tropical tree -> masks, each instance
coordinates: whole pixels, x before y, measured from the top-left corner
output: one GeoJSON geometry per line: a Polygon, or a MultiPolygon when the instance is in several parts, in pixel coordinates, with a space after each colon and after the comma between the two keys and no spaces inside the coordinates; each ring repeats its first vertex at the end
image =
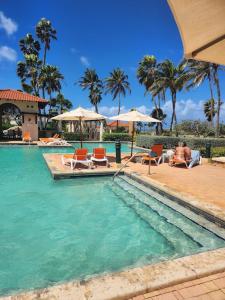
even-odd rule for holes
{"type": "MultiPolygon", "coordinates": [[[[54,92],[58,92],[59,93],[61,89],[61,82],[64,78],[65,77],[61,74],[56,66],[48,65],[44,65],[46,66],[42,66],[39,79],[40,86],[45,90],[46,90],[50,100],[49,103],[49,111],[51,111],[52,107],[52,95],[54,92]]],[[[46,124],[46,126],[47,126],[49,119],[48,117],[46,124]]]]}
{"type": "Polygon", "coordinates": [[[213,119],[216,114],[215,107],[215,103],[214,99],[210,99],[204,103],[204,113],[207,120],[209,122],[212,124],[213,119]]]}
{"type": "Polygon", "coordinates": [[[31,34],[26,34],[26,36],[22,39],[19,42],[19,46],[21,50],[24,55],[30,55],[32,54],[37,56],[37,57],[39,56],[39,52],[41,48],[40,49],[40,45],[39,41],[35,40],[31,34]]]}
{"type": "MultiPolygon", "coordinates": [[[[155,107],[153,111],[154,116],[155,118],[160,120],[160,118],[164,115],[160,106],[161,106],[161,98],[164,102],[165,100],[165,90],[158,82],[158,67],[156,59],[153,55],[150,56],[146,54],[139,64],[137,71],[137,77],[140,83],[144,85],[145,87],[145,94],[150,93],[152,101],[155,107]]],[[[162,123],[157,123],[156,126],[156,133],[159,134],[161,133],[163,129],[162,127],[162,123]]]]}
{"type": "Polygon", "coordinates": [[[177,125],[176,106],[177,96],[177,92],[181,90],[186,82],[187,81],[187,77],[184,66],[182,63],[177,66],[174,65],[173,62],[167,59],[158,65],[158,69],[156,82],[158,86],[158,91],[167,90],[167,89],[170,91],[172,100],[172,114],[170,126],[170,131],[172,131],[174,125],[177,125]]]}
{"type": "Polygon", "coordinates": [[[51,106],[56,108],[59,114],[61,114],[71,109],[73,105],[71,101],[65,98],[63,94],[59,93],[58,93],[56,98],[52,98],[51,101],[51,106]]]}
{"type": "Polygon", "coordinates": [[[102,98],[103,83],[102,82],[99,78],[97,74],[95,69],[91,69],[87,68],[84,74],[78,82],[78,83],[84,91],[85,90],[89,89],[89,97],[91,104],[93,104],[95,108],[96,113],[98,113],[98,105],[100,102],[102,98]]]}
{"type": "Polygon", "coordinates": [[[222,103],[221,99],[221,95],[220,84],[219,79],[218,72],[220,68],[220,66],[216,64],[214,64],[212,65],[213,71],[213,78],[215,83],[217,94],[217,104],[216,113],[217,117],[216,122],[216,136],[219,137],[220,133],[220,112],[222,103]]]}
{"type": "Polygon", "coordinates": [[[39,81],[42,87],[46,90],[48,94],[50,99],[52,99],[52,93],[55,92],[60,92],[61,88],[61,82],[64,78],[65,77],[61,74],[56,66],[48,65],[46,65],[42,67],[40,74],[39,81]]]}
{"type": "Polygon", "coordinates": [[[25,61],[19,61],[17,64],[17,74],[20,79],[21,79],[21,83],[23,90],[31,94],[33,94],[39,96],[39,77],[40,75],[42,62],[39,59],[37,55],[33,54],[26,54],[24,55],[25,61]]]}
{"type": "Polygon", "coordinates": [[[38,23],[36,26],[36,34],[37,36],[41,41],[44,45],[43,66],[44,65],[46,65],[46,60],[47,50],[51,49],[50,48],[50,44],[52,39],[57,39],[56,35],[56,31],[52,26],[51,22],[48,20],[44,18],[42,18],[38,23]]]}
{"type": "Polygon", "coordinates": [[[210,121],[213,128],[213,121],[215,114],[215,110],[214,108],[215,104],[213,92],[213,70],[212,63],[200,61],[198,61],[190,59],[191,60],[185,60],[184,59],[183,64],[187,71],[187,89],[189,89],[193,87],[198,87],[206,80],[207,80],[209,84],[210,98],[211,103],[210,105],[212,109],[210,109],[211,116],[210,117],[210,121]]]}
{"type": "MultiPolygon", "coordinates": [[[[130,85],[128,81],[128,77],[121,69],[117,68],[118,69],[115,69],[111,72],[110,73],[109,77],[105,79],[106,94],[107,93],[111,93],[114,101],[118,96],[118,115],[120,114],[121,106],[121,96],[126,96],[126,92],[132,93],[131,92],[130,85]]],[[[118,128],[118,120],[117,122],[117,130],[118,128]]]]}
{"type": "Polygon", "coordinates": [[[91,104],[94,105],[95,109],[95,112],[98,113],[98,105],[100,102],[102,98],[102,90],[97,87],[93,88],[90,92],[89,96],[91,104]]]}

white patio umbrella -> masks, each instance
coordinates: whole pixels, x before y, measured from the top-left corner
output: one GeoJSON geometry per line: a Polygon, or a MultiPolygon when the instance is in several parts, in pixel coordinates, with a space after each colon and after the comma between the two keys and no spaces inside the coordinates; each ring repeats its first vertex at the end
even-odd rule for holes
{"type": "Polygon", "coordinates": [[[182,39],[184,50],[184,54],[186,58],[191,58],[225,65],[225,0],[168,0],[168,3],[171,9],[178,27],[182,39]]]}
{"type": "Polygon", "coordinates": [[[101,115],[89,110],[87,110],[81,107],[77,107],[79,108],[72,110],[72,111],[61,114],[50,119],[60,121],[79,121],[80,127],[80,135],[81,149],[83,145],[82,122],[82,121],[103,120],[107,118],[102,115],[101,115]]]}
{"type": "Polygon", "coordinates": [[[114,120],[123,121],[133,122],[132,138],[131,153],[131,157],[133,154],[133,146],[134,134],[134,130],[135,122],[140,122],[157,123],[161,123],[161,121],[157,119],[151,117],[147,115],[143,114],[136,110],[133,110],[127,113],[118,115],[110,118],[110,119],[114,120]]]}

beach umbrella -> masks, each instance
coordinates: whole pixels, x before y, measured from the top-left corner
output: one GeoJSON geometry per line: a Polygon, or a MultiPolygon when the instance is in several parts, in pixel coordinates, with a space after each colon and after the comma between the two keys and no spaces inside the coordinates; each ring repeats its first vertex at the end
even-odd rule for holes
{"type": "Polygon", "coordinates": [[[161,122],[161,121],[157,119],[151,117],[147,115],[143,114],[136,110],[133,110],[127,113],[123,114],[122,114],[115,116],[111,117],[110,119],[114,120],[123,121],[133,122],[132,139],[131,152],[131,157],[133,154],[133,148],[134,136],[134,132],[135,122],[140,122],[157,123],[161,122]]]}
{"type": "Polygon", "coordinates": [[[167,0],[171,9],[178,27],[182,39],[184,50],[184,54],[187,59],[193,59],[206,61],[225,65],[225,0],[167,0]]]}
{"type": "Polygon", "coordinates": [[[94,121],[103,120],[106,118],[102,115],[98,114],[93,111],[87,110],[81,107],[77,107],[79,108],[73,110],[69,112],[64,113],[51,118],[52,120],[61,121],[79,121],[80,133],[80,135],[81,149],[83,145],[82,121],[94,121]]]}

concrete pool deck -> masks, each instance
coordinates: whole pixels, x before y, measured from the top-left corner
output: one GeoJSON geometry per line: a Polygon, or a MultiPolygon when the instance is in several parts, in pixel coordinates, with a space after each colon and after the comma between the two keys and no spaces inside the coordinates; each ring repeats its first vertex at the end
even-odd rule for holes
{"type": "MultiPolygon", "coordinates": [[[[215,250],[150,265],[147,265],[109,274],[97,276],[88,280],[67,282],[36,291],[32,291],[15,296],[1,297],[5,300],[38,300],[36,299],[51,300],[61,299],[64,300],[122,300],[126,299],[141,300],[145,299],[158,300],[166,300],[195,299],[225,299],[224,288],[224,277],[221,272],[225,272],[225,248],[215,250]],[[190,291],[193,285],[196,293],[190,291]],[[203,292],[197,292],[200,288],[203,292]]],[[[126,174],[136,176],[147,183],[184,200],[199,208],[209,212],[225,221],[225,196],[224,181],[225,169],[220,165],[209,164],[207,160],[203,160],[203,164],[192,169],[188,169],[179,167],[170,167],[166,164],[151,167],[151,176],[147,175],[148,170],[148,166],[137,163],[131,163],[124,169],[126,174]]],[[[61,159],[61,154],[49,154],[43,154],[47,164],[53,176],[65,178],[65,177],[89,175],[109,175],[109,172],[114,173],[118,170],[114,156],[109,156],[111,166],[109,169],[103,166],[98,166],[97,169],[89,170],[81,168],[74,171],[67,166],[62,166],[61,159]]]]}

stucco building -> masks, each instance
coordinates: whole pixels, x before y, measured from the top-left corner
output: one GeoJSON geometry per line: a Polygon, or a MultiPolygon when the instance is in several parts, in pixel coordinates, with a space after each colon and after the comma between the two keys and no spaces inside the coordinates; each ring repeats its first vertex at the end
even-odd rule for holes
{"type": "Polygon", "coordinates": [[[8,105],[12,105],[16,107],[19,111],[22,117],[22,136],[26,132],[30,133],[32,140],[38,140],[38,128],[39,110],[44,108],[48,102],[46,100],[36,96],[31,95],[27,93],[21,91],[8,89],[3,89],[5,90],[0,90],[0,134],[2,131],[2,117],[4,110],[8,105]]]}

